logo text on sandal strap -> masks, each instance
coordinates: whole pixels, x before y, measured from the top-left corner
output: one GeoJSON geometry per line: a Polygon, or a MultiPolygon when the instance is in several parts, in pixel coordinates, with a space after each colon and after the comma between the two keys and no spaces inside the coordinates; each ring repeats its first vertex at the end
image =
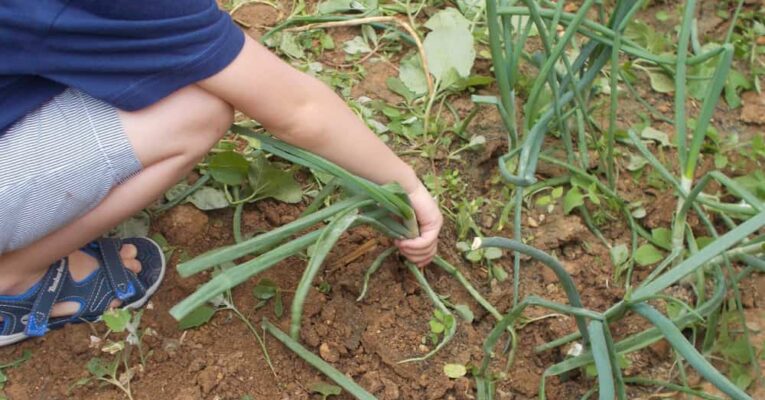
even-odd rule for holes
{"type": "Polygon", "coordinates": [[[62,262],[56,269],[56,275],[53,277],[51,285],[48,287],[47,291],[50,292],[55,292],[61,281],[63,275],[64,269],[64,265],[62,262]]]}

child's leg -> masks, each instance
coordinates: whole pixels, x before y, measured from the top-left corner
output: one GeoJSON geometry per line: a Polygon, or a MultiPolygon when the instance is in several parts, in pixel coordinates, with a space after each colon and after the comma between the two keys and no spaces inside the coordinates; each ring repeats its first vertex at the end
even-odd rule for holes
{"type": "MultiPolygon", "coordinates": [[[[74,253],[70,266],[70,271],[76,280],[83,278],[96,268],[95,262],[77,251],[83,245],[96,238],[149,204],[189,172],[225,132],[232,121],[233,111],[228,104],[198,87],[193,85],[182,89],[153,105],[137,112],[119,112],[119,118],[136,155],[143,166],[143,170],[111,191],[96,207],[67,225],[22,248],[0,255],[0,294],[18,294],[30,287],[42,276],[53,261],[74,253]]],[[[122,249],[123,258],[135,257],[133,249],[122,249]]],[[[126,265],[132,269],[141,267],[134,264],[126,265]]],[[[55,315],[63,312],[60,306],[55,315]]]]}

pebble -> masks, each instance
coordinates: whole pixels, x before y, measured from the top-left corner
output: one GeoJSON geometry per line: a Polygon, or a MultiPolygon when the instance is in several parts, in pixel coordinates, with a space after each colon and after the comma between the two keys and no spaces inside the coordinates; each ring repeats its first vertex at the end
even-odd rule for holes
{"type": "Polygon", "coordinates": [[[339,361],[339,354],[337,350],[331,347],[325,342],[320,345],[319,351],[321,358],[328,362],[333,363],[339,361]]]}

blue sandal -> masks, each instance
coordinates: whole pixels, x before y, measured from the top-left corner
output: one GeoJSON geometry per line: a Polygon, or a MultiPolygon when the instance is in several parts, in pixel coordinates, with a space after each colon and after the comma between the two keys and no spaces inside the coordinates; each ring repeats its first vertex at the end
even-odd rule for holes
{"type": "Polygon", "coordinates": [[[21,341],[30,337],[42,336],[51,329],[59,328],[69,323],[98,321],[114,299],[123,301],[123,308],[133,309],[142,307],[156,291],[164,276],[166,263],[163,252],[158,244],[147,238],[114,239],[104,238],[88,244],[83,250],[98,260],[100,266],[88,276],[79,282],[73,280],[68,269],[68,259],[64,258],[53,264],[40,281],[24,293],[16,296],[0,296],[0,347],[21,341]],[[123,244],[133,244],[138,250],[137,260],[142,263],[142,271],[137,275],[129,270],[122,264],[119,251],[123,244]],[[51,318],[50,313],[55,303],[71,301],[81,304],[79,310],[72,316],[51,318]]]}

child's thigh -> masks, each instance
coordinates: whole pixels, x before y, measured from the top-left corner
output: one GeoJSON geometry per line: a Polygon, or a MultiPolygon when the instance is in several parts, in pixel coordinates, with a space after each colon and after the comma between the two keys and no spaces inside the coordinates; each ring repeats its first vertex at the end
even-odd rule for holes
{"type": "Polygon", "coordinates": [[[0,254],[26,246],[79,217],[96,206],[112,188],[141,170],[141,166],[124,132],[116,109],[73,89],[68,89],[16,123],[0,138],[0,254]]]}

